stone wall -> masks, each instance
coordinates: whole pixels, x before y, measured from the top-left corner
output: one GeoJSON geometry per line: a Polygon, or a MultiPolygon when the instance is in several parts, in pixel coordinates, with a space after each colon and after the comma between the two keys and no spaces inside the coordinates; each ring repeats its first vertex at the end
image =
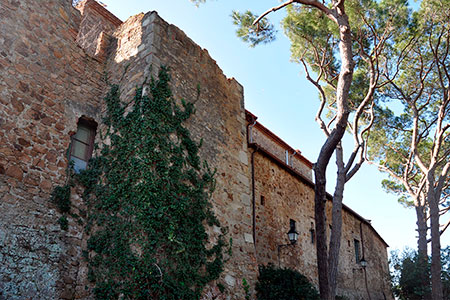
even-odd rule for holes
{"type": "Polygon", "coordinates": [[[295,150],[268,129],[258,122],[256,122],[257,117],[246,110],[246,118],[249,123],[248,136],[249,134],[248,140],[250,144],[256,144],[268,151],[275,156],[281,161],[303,175],[309,180],[313,181],[312,172],[312,163],[302,155],[300,150],[295,150]]]}
{"type": "MultiPolygon", "coordinates": [[[[102,109],[101,100],[107,88],[103,74],[110,74],[108,81],[121,84],[123,98],[133,95],[135,85],[142,82],[144,77],[155,74],[162,63],[172,69],[172,82],[176,99],[184,98],[195,103],[197,110],[189,125],[195,139],[205,141],[200,153],[217,171],[217,189],[213,196],[214,208],[222,224],[228,227],[234,244],[234,260],[229,262],[221,279],[228,289],[227,295],[234,299],[241,299],[244,291],[241,285],[243,277],[251,283],[257,278],[253,241],[251,237],[249,175],[242,87],[233,79],[227,79],[209,54],[193,42],[179,29],[164,22],[155,12],[134,16],[122,24],[91,0],[80,3],[81,13],[72,7],[69,1],[30,2],[12,1],[1,1],[1,44],[7,46],[0,54],[0,68],[2,79],[0,86],[1,125],[0,136],[0,263],[0,289],[3,297],[17,299],[32,297],[52,299],[79,299],[89,297],[90,287],[86,280],[87,268],[80,256],[86,241],[82,226],[84,205],[75,188],[72,192],[73,216],[69,216],[69,232],[62,231],[57,223],[60,215],[49,200],[51,189],[66,182],[66,153],[80,117],[85,116],[100,122],[102,109]]],[[[205,293],[206,298],[216,297],[219,293],[214,283],[205,293]]]]}
{"type": "Polygon", "coordinates": [[[93,57],[103,55],[102,51],[105,45],[101,43],[105,40],[105,35],[110,36],[114,31],[122,22],[97,2],[93,0],[86,1],[83,1],[78,4],[76,8],[81,12],[81,21],[77,35],[76,41],[85,51],[89,55],[93,57]]]}
{"type": "MultiPolygon", "coordinates": [[[[272,264],[296,269],[307,277],[317,286],[318,282],[316,251],[314,237],[314,185],[306,176],[288,165],[275,154],[256,143],[252,145],[254,156],[256,239],[256,255],[258,264],[272,264]],[[278,252],[279,245],[290,244],[287,235],[291,219],[295,221],[299,237],[295,246],[282,246],[278,252]]],[[[393,299],[390,291],[386,244],[367,221],[345,206],[343,212],[342,238],[339,258],[338,295],[343,295],[351,299],[368,299],[367,292],[368,288],[372,299],[393,299]],[[361,249],[359,254],[360,258],[364,257],[368,264],[366,268],[367,283],[366,287],[364,270],[356,259],[354,241],[359,241],[361,249]]],[[[265,134],[259,131],[258,139],[253,139],[253,142],[266,141],[271,139],[273,134],[265,134]]],[[[331,222],[331,200],[327,205],[327,219],[331,222]]]]}
{"type": "MultiPolygon", "coordinates": [[[[0,294],[1,299],[76,299],[76,281],[78,276],[84,230],[73,217],[69,217],[71,231],[62,231],[56,221],[60,216],[49,199],[54,186],[64,184],[67,165],[66,152],[70,142],[70,135],[76,131],[78,119],[83,115],[98,120],[99,104],[104,90],[102,64],[88,55],[75,41],[81,21],[80,12],[73,8],[70,1],[31,1],[1,0],[0,5],[0,78],[0,294]]],[[[74,195],[75,206],[82,205],[74,195]]]]}
{"type": "MultiPolygon", "coordinates": [[[[233,79],[227,79],[207,51],[201,48],[191,40],[178,28],[165,22],[154,12],[132,16],[120,26],[113,35],[117,48],[110,54],[107,64],[107,73],[116,75],[110,77],[111,82],[120,83],[123,100],[128,99],[133,95],[136,84],[141,84],[144,78],[155,75],[162,64],[170,69],[172,89],[176,100],[183,99],[195,103],[196,112],[187,123],[194,139],[198,141],[203,140],[203,145],[200,151],[201,158],[207,161],[210,167],[217,170],[215,191],[212,200],[214,210],[221,224],[229,228],[229,236],[233,241],[233,258],[226,264],[224,272],[220,281],[227,287],[227,295],[234,299],[243,299],[242,278],[254,284],[256,277],[256,268],[252,235],[249,169],[246,135],[246,126],[242,86],[233,79]]],[[[212,298],[218,295],[218,289],[213,285],[207,289],[205,298],[212,298]]]]}
{"type": "MultiPolygon", "coordinates": [[[[254,139],[272,153],[272,159],[260,151],[253,155],[247,143],[247,125],[242,86],[233,79],[226,78],[208,52],[197,45],[178,28],[165,22],[154,12],[133,16],[123,23],[93,0],[84,0],[76,10],[68,0],[29,1],[1,0],[0,5],[0,146],[0,299],[90,299],[92,286],[87,282],[87,266],[81,256],[87,240],[83,226],[85,207],[78,188],[72,188],[72,214],[68,217],[69,231],[63,231],[57,223],[60,214],[49,200],[53,187],[66,183],[67,151],[79,117],[87,117],[96,121],[101,132],[102,99],[108,87],[104,80],[121,85],[121,94],[124,101],[134,95],[136,85],[156,74],[161,65],[170,67],[175,100],[184,99],[195,103],[196,113],[187,123],[196,141],[204,140],[200,153],[216,171],[217,188],[213,195],[213,207],[222,225],[228,227],[233,243],[233,257],[227,263],[219,282],[225,284],[226,292],[222,295],[214,282],[205,291],[205,299],[244,299],[242,280],[246,279],[252,285],[256,282],[258,263],[277,262],[277,245],[282,243],[291,218],[296,219],[301,238],[296,248],[283,248],[280,257],[282,266],[296,265],[315,282],[316,275],[314,245],[309,242],[309,230],[313,221],[313,199],[311,163],[299,154],[292,157],[290,167],[282,167],[286,149],[293,155],[294,150],[280,140],[264,134],[267,130],[260,123],[254,139]],[[256,227],[253,228],[251,158],[256,165],[256,227]],[[261,205],[261,195],[266,198],[261,205]]],[[[380,290],[379,280],[385,270],[377,265],[386,263],[386,252],[383,244],[366,221],[362,228],[367,249],[368,277],[374,294],[380,290]]],[[[351,279],[360,279],[358,266],[351,262],[351,249],[343,247],[344,263],[341,269],[346,281],[341,284],[343,292],[360,294],[360,283],[351,283],[351,279]]],[[[361,219],[349,212],[344,214],[344,241],[358,235],[361,219]]]]}

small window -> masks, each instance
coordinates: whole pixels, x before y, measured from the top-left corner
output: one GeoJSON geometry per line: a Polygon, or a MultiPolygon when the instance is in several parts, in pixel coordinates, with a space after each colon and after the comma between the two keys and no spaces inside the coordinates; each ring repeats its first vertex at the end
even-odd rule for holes
{"type": "Polygon", "coordinates": [[[355,255],[356,263],[359,263],[360,261],[360,241],[355,239],[354,240],[354,245],[355,255]]]}
{"type": "Polygon", "coordinates": [[[261,195],[260,199],[260,203],[263,207],[265,204],[265,197],[262,195],[261,195]]]}
{"type": "Polygon", "coordinates": [[[311,244],[314,244],[315,242],[315,233],[314,224],[315,223],[311,222],[310,235],[311,244]]]}
{"type": "Polygon", "coordinates": [[[315,231],[312,227],[310,230],[310,234],[311,244],[314,244],[315,242],[315,231]]]}
{"type": "Polygon", "coordinates": [[[71,143],[69,159],[73,164],[75,172],[79,172],[82,170],[86,169],[88,162],[91,157],[93,149],[96,127],[97,127],[95,122],[84,119],[80,119],[78,123],[77,131],[71,138],[71,143]]]}

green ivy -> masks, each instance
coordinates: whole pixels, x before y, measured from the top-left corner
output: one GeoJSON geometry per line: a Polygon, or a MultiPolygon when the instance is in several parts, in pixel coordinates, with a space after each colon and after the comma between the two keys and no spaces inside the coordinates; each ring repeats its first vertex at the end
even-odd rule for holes
{"type": "Polygon", "coordinates": [[[169,84],[170,77],[166,68],[162,67],[157,80],[152,78],[151,83],[136,88],[135,97],[128,103],[120,101],[119,86],[113,85],[105,98],[106,110],[101,146],[97,150],[99,154],[90,161],[88,169],[77,175],[78,181],[86,188],[83,197],[89,207],[87,215],[87,229],[91,236],[87,243],[89,270],[88,278],[95,283],[94,293],[97,299],[199,299],[205,285],[218,278],[223,269],[226,231],[222,229],[215,243],[208,242],[207,227],[221,226],[211,210],[210,198],[214,188],[214,172],[209,169],[207,164],[201,161],[198,154],[200,144],[192,140],[189,131],[183,124],[194,112],[193,104],[182,101],[180,106],[173,99],[169,84]],[[144,88],[148,89],[148,95],[143,95],[144,88]]]}
{"type": "Polygon", "coordinates": [[[245,300],[250,300],[251,297],[250,286],[245,278],[243,278],[242,281],[242,285],[244,289],[245,296],[245,300]]]}
{"type": "MultiPolygon", "coordinates": [[[[66,215],[70,213],[71,205],[71,192],[72,180],[70,179],[68,184],[61,186],[56,186],[53,190],[51,194],[50,200],[56,205],[58,210],[62,215],[57,221],[57,222],[62,230],[68,230],[68,220],[66,215]]],[[[67,171],[69,178],[71,173],[69,167],[67,171]]]]}
{"type": "Polygon", "coordinates": [[[58,220],[59,221],[57,221],[60,226],[61,229],[64,230],[68,230],[68,220],[66,216],[65,215],[61,216],[58,220]]]}
{"type": "Polygon", "coordinates": [[[70,213],[71,201],[70,199],[71,191],[70,185],[65,185],[63,186],[59,186],[55,187],[51,194],[51,201],[56,204],[57,207],[60,213],[70,213]]]}

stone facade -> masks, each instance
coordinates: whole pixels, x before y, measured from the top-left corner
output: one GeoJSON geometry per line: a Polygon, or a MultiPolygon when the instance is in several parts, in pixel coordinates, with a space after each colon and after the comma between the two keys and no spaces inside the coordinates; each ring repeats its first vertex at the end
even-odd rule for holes
{"type": "MultiPolygon", "coordinates": [[[[258,264],[272,264],[297,269],[317,285],[318,281],[314,228],[314,184],[311,180],[312,164],[299,154],[293,157],[297,161],[286,160],[286,152],[290,153],[294,150],[257,121],[255,116],[247,111],[247,117],[249,129],[249,145],[251,149],[254,187],[256,254],[258,264]],[[283,246],[278,251],[278,246],[289,244],[286,234],[290,225],[290,220],[294,220],[299,234],[298,242],[293,246],[283,246]]],[[[353,299],[368,299],[368,290],[372,299],[393,299],[390,289],[386,247],[388,246],[373,228],[369,222],[344,205],[343,212],[343,219],[337,294],[353,299]],[[363,269],[356,255],[367,262],[367,268],[363,269]],[[355,243],[359,244],[359,249],[355,249],[355,243]]],[[[331,222],[331,200],[327,207],[327,219],[331,222]]],[[[328,195],[329,201],[333,197],[328,195]]]]}
{"type": "Polygon", "coordinates": [[[68,163],[65,154],[70,142],[70,134],[76,130],[78,117],[85,115],[98,119],[98,110],[104,87],[102,79],[104,68],[96,59],[88,55],[75,41],[81,20],[81,14],[67,1],[31,1],[1,0],[0,8],[0,146],[0,299],[45,299],[72,298],[76,286],[81,252],[83,228],[73,221],[70,232],[61,231],[56,222],[60,216],[49,202],[49,194],[54,186],[64,184],[66,179],[65,172],[68,163]]]}
{"type": "MultiPolygon", "coordinates": [[[[52,188],[66,182],[67,152],[71,136],[76,130],[79,118],[84,117],[97,121],[101,132],[102,99],[108,88],[105,80],[120,84],[124,99],[133,94],[135,86],[156,72],[161,65],[170,66],[175,99],[194,100],[197,112],[187,124],[196,140],[204,139],[201,155],[217,172],[217,188],[213,195],[213,207],[222,225],[227,226],[233,241],[233,258],[227,264],[220,280],[228,290],[222,296],[214,283],[205,290],[205,299],[243,299],[242,278],[254,285],[257,275],[257,265],[263,263],[277,263],[277,245],[282,243],[289,219],[295,219],[301,236],[296,248],[282,248],[279,264],[298,268],[316,283],[314,246],[308,242],[313,210],[313,187],[310,162],[260,125],[253,122],[255,117],[245,112],[242,86],[233,79],[226,78],[208,52],[197,45],[178,28],[165,22],[154,12],[133,16],[123,23],[94,0],[81,1],[75,9],[69,0],[28,1],[0,0],[0,140],[0,299],[90,299],[91,287],[87,281],[87,267],[81,256],[87,240],[82,226],[85,207],[75,188],[72,192],[73,216],[69,216],[69,231],[62,231],[56,221],[60,216],[49,199],[52,188]],[[249,143],[249,127],[254,141],[249,143]],[[266,199],[261,206],[261,196],[266,199]]],[[[361,271],[347,242],[352,242],[363,234],[368,284],[373,299],[380,299],[382,291],[390,298],[384,281],[387,269],[386,246],[367,221],[346,208],[344,219],[340,291],[354,299],[365,299],[361,271]]]]}

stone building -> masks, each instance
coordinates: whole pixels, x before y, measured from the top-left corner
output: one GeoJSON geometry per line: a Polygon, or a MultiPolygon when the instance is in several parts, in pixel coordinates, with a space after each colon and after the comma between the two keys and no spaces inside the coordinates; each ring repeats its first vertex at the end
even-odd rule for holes
{"type": "MultiPolygon", "coordinates": [[[[233,239],[233,259],[228,262],[220,280],[226,287],[226,293],[222,296],[214,284],[205,290],[205,299],[243,299],[242,278],[254,285],[259,264],[273,263],[298,269],[317,284],[314,238],[312,164],[257,121],[255,116],[245,110],[242,86],[233,79],[226,78],[208,52],[197,45],[178,28],[165,22],[154,12],[134,16],[123,22],[93,0],[81,1],[75,9],[70,0],[0,0],[0,270],[0,299],[90,299],[86,264],[81,257],[87,238],[81,222],[69,216],[69,230],[64,232],[56,222],[60,216],[49,199],[52,188],[65,183],[68,163],[66,152],[77,129],[101,126],[102,99],[108,88],[103,78],[107,73],[110,81],[121,85],[121,95],[125,98],[134,93],[134,87],[162,65],[170,66],[175,98],[195,99],[198,83],[201,87],[201,95],[195,104],[198,111],[187,124],[195,139],[204,139],[201,156],[217,169],[217,187],[213,197],[214,209],[221,223],[229,228],[229,234],[233,239]],[[288,242],[284,234],[293,224],[300,235],[296,246],[281,247],[278,256],[278,246],[288,242]]],[[[367,221],[347,207],[343,211],[343,234],[342,238],[339,293],[353,299],[377,299],[392,299],[389,289],[386,244],[367,221]],[[364,270],[358,261],[364,256],[367,266],[364,270]]],[[[75,188],[72,192],[72,203],[80,216],[85,207],[75,188]]],[[[81,165],[89,156],[88,150],[78,157],[81,165]]],[[[90,141],[81,139],[77,142],[89,145],[90,141]]]]}

